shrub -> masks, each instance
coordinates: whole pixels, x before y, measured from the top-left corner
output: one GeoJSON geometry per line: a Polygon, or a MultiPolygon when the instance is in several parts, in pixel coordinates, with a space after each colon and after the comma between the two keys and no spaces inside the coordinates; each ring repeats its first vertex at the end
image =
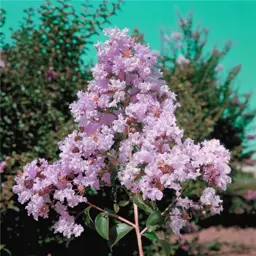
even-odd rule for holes
{"type": "Polygon", "coordinates": [[[103,1],[95,11],[91,5],[83,4],[83,10],[79,15],[69,3],[60,0],[56,6],[48,2],[43,3],[39,9],[35,10],[31,8],[25,11],[26,16],[20,28],[12,32],[12,42],[2,44],[2,59],[6,65],[1,70],[1,124],[0,128],[3,156],[11,156],[13,152],[20,154],[24,152],[32,151],[38,156],[43,157],[47,156],[52,158],[56,157],[56,142],[63,138],[60,131],[69,126],[67,123],[70,119],[68,108],[70,103],[74,100],[77,91],[86,88],[86,83],[91,77],[89,67],[84,64],[82,56],[87,54],[89,45],[93,42],[91,38],[101,30],[103,25],[109,22],[109,18],[120,8],[120,4],[116,3],[110,8],[103,1]],[[58,135],[52,136],[51,131],[58,135]]]}
{"type": "MultiPolygon", "coordinates": [[[[0,68],[1,86],[0,125],[1,153],[0,160],[4,161],[7,157],[7,163],[1,174],[1,225],[3,229],[2,241],[7,244],[5,248],[11,248],[13,255],[20,255],[20,249],[15,248],[12,244],[17,244],[24,240],[24,253],[30,254],[33,250],[35,244],[40,245],[50,241],[64,241],[58,237],[50,235],[49,228],[42,225],[36,225],[27,219],[23,209],[18,208],[16,198],[12,192],[14,177],[24,164],[36,157],[46,157],[50,160],[54,160],[58,154],[57,142],[63,139],[73,128],[73,124],[69,121],[71,117],[69,113],[69,103],[74,101],[76,92],[87,87],[87,81],[91,79],[91,63],[85,64],[83,59],[88,52],[88,48],[93,42],[93,38],[120,8],[120,2],[118,1],[108,4],[104,1],[96,5],[83,4],[81,13],[77,12],[67,1],[60,1],[55,5],[48,1],[36,9],[29,9],[25,11],[25,18],[18,29],[12,30],[11,39],[7,40],[5,36],[1,31],[1,51],[0,68]],[[26,223],[25,229],[30,231],[24,234],[24,223],[26,223]]],[[[0,19],[0,26],[5,26],[5,11],[1,8],[0,19]]],[[[39,255],[38,247],[35,253],[39,255]]]]}
{"type": "MultiPolygon", "coordinates": [[[[54,217],[55,221],[53,228],[55,233],[60,233],[67,238],[80,236],[84,230],[79,217],[82,213],[86,214],[85,224],[90,227],[94,227],[99,234],[108,241],[110,249],[121,239],[133,229],[136,233],[139,255],[143,256],[142,236],[155,240],[159,239],[154,232],[167,222],[175,235],[180,235],[180,230],[189,221],[191,212],[198,216],[207,211],[211,215],[218,214],[222,211],[222,200],[216,194],[216,189],[225,190],[227,184],[231,183],[229,162],[230,158],[229,152],[215,139],[196,144],[189,138],[183,138],[183,131],[176,124],[175,111],[177,107],[175,96],[164,83],[160,70],[156,68],[157,58],[149,48],[140,44],[133,38],[127,35],[127,29],[121,30],[116,28],[103,31],[110,38],[106,42],[96,44],[98,62],[93,69],[93,79],[88,85],[87,91],[77,93],[78,100],[70,105],[71,111],[77,124],[77,128],[59,144],[60,154],[60,159],[53,164],[49,164],[47,160],[41,158],[33,161],[24,167],[24,171],[15,178],[16,184],[13,189],[18,196],[19,202],[26,205],[26,211],[36,219],[54,217]],[[124,190],[128,198],[126,204],[132,202],[134,218],[133,222],[118,215],[120,202],[114,204],[114,213],[100,207],[92,201],[89,191],[94,190],[101,193],[103,187],[110,187],[118,194],[119,190],[124,190]],[[185,197],[184,190],[188,183],[198,180],[205,185],[196,198],[185,197]],[[173,192],[172,201],[165,209],[159,209],[157,203],[164,199],[164,189],[173,192]],[[150,214],[147,219],[145,229],[140,229],[138,207],[150,214]],[[93,222],[90,216],[90,208],[100,211],[93,222]],[[109,229],[109,217],[113,217],[116,221],[109,229]]],[[[160,240],[166,255],[170,255],[169,241],[160,240]]]]}
{"type": "Polygon", "coordinates": [[[179,30],[171,33],[162,31],[162,49],[160,61],[160,66],[163,71],[164,78],[167,82],[172,91],[176,93],[181,106],[177,112],[177,119],[181,127],[185,129],[185,134],[197,141],[201,141],[205,139],[218,138],[232,153],[232,161],[237,163],[252,157],[255,152],[255,148],[248,148],[248,144],[246,141],[246,128],[252,121],[255,116],[255,110],[251,111],[249,109],[250,92],[242,97],[234,87],[235,79],[240,71],[241,65],[235,66],[228,72],[227,76],[221,75],[223,68],[221,62],[231,49],[231,42],[227,42],[225,46],[220,50],[215,47],[209,54],[205,49],[207,43],[208,29],[193,26],[195,25],[191,14],[187,19],[180,17],[179,22],[179,30]]]}

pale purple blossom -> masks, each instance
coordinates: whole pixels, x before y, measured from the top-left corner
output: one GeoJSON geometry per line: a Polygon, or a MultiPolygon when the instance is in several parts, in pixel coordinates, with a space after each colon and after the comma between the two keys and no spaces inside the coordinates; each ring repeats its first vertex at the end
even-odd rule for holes
{"type": "MultiPolygon", "coordinates": [[[[133,193],[140,193],[144,199],[155,201],[163,198],[165,188],[172,190],[177,197],[170,214],[171,222],[170,226],[176,234],[180,234],[180,230],[187,222],[186,212],[189,208],[200,209],[208,206],[213,214],[221,211],[221,201],[213,188],[207,188],[198,202],[187,198],[182,198],[182,188],[185,181],[203,179],[208,186],[212,185],[224,190],[231,181],[229,164],[230,154],[217,140],[206,141],[196,145],[192,139],[183,139],[183,130],[179,128],[176,121],[175,112],[179,105],[176,101],[176,95],[170,91],[168,87],[162,79],[162,73],[157,67],[157,56],[149,47],[138,43],[131,37],[127,35],[127,29],[121,30],[116,28],[104,30],[104,34],[110,38],[106,42],[96,44],[98,62],[92,70],[93,78],[89,83],[86,91],[77,92],[78,99],[70,105],[71,112],[78,127],[59,144],[59,160],[52,164],[43,159],[35,160],[25,166],[23,174],[16,177],[16,184],[12,190],[17,194],[20,203],[27,204],[26,209],[36,220],[40,217],[47,218],[49,211],[54,211],[59,215],[59,219],[53,226],[54,230],[67,237],[78,236],[83,232],[83,227],[76,223],[75,217],[69,213],[81,204],[87,205],[86,191],[90,189],[100,190],[104,186],[110,186],[112,172],[118,170],[117,178],[123,187],[133,193]]],[[[183,67],[191,62],[181,54],[176,62],[183,67]]]]}
{"type": "Polygon", "coordinates": [[[170,221],[170,226],[175,234],[178,235],[180,235],[180,232],[181,228],[185,226],[187,222],[187,220],[183,219],[182,216],[181,212],[178,208],[174,208],[170,214],[170,218],[171,222],[170,221]]]}
{"type": "Polygon", "coordinates": [[[204,190],[202,195],[200,198],[200,202],[204,205],[210,207],[211,214],[219,214],[222,210],[222,201],[218,195],[216,195],[216,191],[213,188],[209,187],[204,190]]]}
{"type": "Polygon", "coordinates": [[[220,64],[219,63],[216,67],[216,71],[219,72],[223,71],[224,67],[220,64]]]}
{"type": "Polygon", "coordinates": [[[256,134],[249,134],[251,135],[247,135],[246,138],[248,140],[255,140],[256,138],[256,134]]]}
{"type": "Polygon", "coordinates": [[[173,32],[171,35],[171,37],[172,39],[177,41],[181,39],[182,35],[182,33],[180,32],[173,32]]]}
{"type": "Polygon", "coordinates": [[[57,72],[55,70],[51,69],[50,69],[46,71],[45,76],[46,79],[51,82],[55,80],[57,76],[57,72]]]}
{"type": "Polygon", "coordinates": [[[253,190],[249,189],[246,193],[245,197],[247,200],[251,200],[256,199],[256,190],[253,190]]]}
{"type": "Polygon", "coordinates": [[[181,54],[180,54],[176,61],[177,63],[178,64],[183,67],[184,66],[188,65],[190,62],[190,60],[186,58],[181,54]]]}
{"type": "Polygon", "coordinates": [[[189,22],[189,20],[182,18],[180,18],[179,25],[182,27],[188,24],[189,22]]]}
{"type": "Polygon", "coordinates": [[[11,157],[6,157],[5,160],[3,160],[0,164],[0,173],[3,173],[5,168],[6,168],[7,164],[7,162],[10,158],[11,157]]]}
{"type": "Polygon", "coordinates": [[[0,57],[0,68],[5,68],[6,65],[5,64],[4,60],[0,57]]]}

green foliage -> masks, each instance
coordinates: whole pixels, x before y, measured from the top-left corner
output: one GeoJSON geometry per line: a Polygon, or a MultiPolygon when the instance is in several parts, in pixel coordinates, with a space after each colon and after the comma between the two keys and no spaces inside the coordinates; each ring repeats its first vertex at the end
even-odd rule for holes
{"type": "Polygon", "coordinates": [[[148,214],[150,214],[154,212],[155,208],[154,206],[150,205],[147,201],[143,200],[142,196],[139,194],[136,195],[132,197],[133,201],[137,206],[148,214]]]}
{"type": "MultiPolygon", "coordinates": [[[[246,128],[252,121],[255,116],[255,110],[250,111],[249,107],[250,99],[250,94],[240,95],[235,87],[235,81],[241,69],[241,65],[238,65],[225,72],[218,71],[219,65],[227,55],[231,49],[231,42],[227,42],[222,49],[213,48],[211,52],[206,52],[207,44],[208,30],[198,27],[196,29],[191,15],[187,19],[181,18],[179,20],[180,26],[181,40],[176,40],[164,37],[171,36],[170,30],[162,34],[162,47],[159,59],[159,67],[163,70],[164,79],[171,90],[176,93],[178,102],[182,105],[176,111],[178,123],[185,131],[185,137],[193,138],[197,143],[207,139],[215,138],[220,140],[222,144],[230,150],[232,154],[232,167],[237,168],[237,164],[251,157],[255,150],[254,148],[248,148],[246,138],[246,128]],[[180,66],[177,61],[180,53],[191,62],[188,65],[180,66]]],[[[245,192],[249,189],[254,189],[254,182],[248,182],[242,185],[244,193],[239,195],[236,193],[241,191],[241,185],[235,183],[228,189],[227,196],[224,197],[224,209],[226,209],[231,213],[242,211],[253,214],[254,200],[249,201],[244,198],[245,192]]],[[[203,185],[199,182],[191,182],[185,186],[184,195],[188,195],[196,198],[200,193],[203,185]]],[[[142,43],[145,43],[143,36],[138,29],[134,29],[133,36],[142,43]]],[[[156,246],[154,255],[163,255],[159,246],[156,246]]],[[[150,246],[148,255],[153,255],[154,246],[150,246]]],[[[166,204],[171,203],[171,198],[166,195],[166,204]]],[[[189,247],[199,250],[196,244],[189,247]]],[[[159,245],[159,241],[155,240],[155,245],[159,245]]],[[[194,255],[191,248],[190,254],[194,255]]],[[[179,256],[179,248],[176,252],[179,256]]]]}
{"type": "MultiPolygon", "coordinates": [[[[57,143],[73,130],[73,122],[70,115],[69,104],[75,100],[77,91],[86,89],[87,83],[91,78],[90,63],[84,63],[83,59],[88,52],[90,46],[94,41],[94,37],[102,30],[104,25],[108,24],[111,16],[115,15],[120,8],[120,0],[108,4],[104,1],[92,5],[88,4],[81,4],[81,11],[76,11],[66,0],[58,0],[56,5],[49,1],[45,2],[37,9],[30,8],[24,12],[24,18],[19,28],[11,31],[11,38],[6,38],[4,34],[0,31],[1,56],[0,79],[1,79],[0,128],[1,151],[0,162],[8,156],[7,166],[1,176],[1,197],[0,201],[1,211],[1,224],[4,228],[3,241],[7,245],[3,250],[11,249],[13,255],[20,255],[20,251],[12,245],[24,240],[24,249],[30,256],[33,246],[30,242],[36,239],[35,243],[43,246],[47,243],[64,242],[57,236],[51,237],[49,230],[45,228],[43,224],[38,228],[27,219],[23,209],[16,206],[16,197],[13,196],[12,189],[14,182],[14,177],[22,166],[34,159],[40,157],[44,157],[50,160],[56,160],[58,153],[57,143]],[[28,230],[29,235],[24,233],[24,229],[28,230]],[[10,223],[10,218],[15,221],[10,223]]],[[[0,27],[5,26],[5,11],[0,8],[0,27]]]]}
{"type": "MultiPolygon", "coordinates": [[[[12,159],[12,163],[5,173],[16,174],[16,170],[33,159],[39,157],[45,157],[50,160],[56,159],[58,151],[57,142],[63,139],[67,134],[73,130],[69,108],[69,104],[75,100],[77,91],[85,89],[87,82],[91,77],[90,67],[83,62],[82,58],[88,51],[88,47],[93,41],[92,36],[98,34],[104,24],[109,23],[109,19],[120,7],[119,1],[110,6],[102,2],[97,7],[87,4],[83,4],[81,13],[76,12],[72,6],[65,1],[59,0],[56,6],[49,2],[44,2],[39,9],[29,9],[25,11],[25,17],[19,29],[12,31],[12,43],[5,42],[3,34],[1,32],[1,41],[2,47],[1,58],[4,62],[4,67],[0,68],[1,88],[0,94],[1,100],[0,109],[1,113],[0,120],[1,159],[9,155],[12,159]]],[[[5,16],[5,11],[1,9],[0,18],[0,26],[4,26],[5,16]]],[[[6,180],[5,176],[2,181],[6,180]]]]}
{"type": "Polygon", "coordinates": [[[91,207],[90,206],[88,207],[84,210],[84,222],[86,226],[92,229],[95,229],[95,225],[90,215],[90,211],[91,207]]]}
{"type": "MultiPolygon", "coordinates": [[[[57,6],[46,1],[38,10],[29,9],[25,13],[25,18],[20,28],[12,33],[12,40],[11,44],[5,42],[4,36],[1,32],[2,56],[5,66],[0,68],[1,86],[1,123],[0,128],[2,147],[2,157],[11,156],[1,186],[1,210],[11,209],[17,211],[10,188],[13,184],[13,176],[18,168],[36,157],[45,157],[53,161],[57,156],[57,150],[56,143],[63,138],[73,129],[68,108],[70,103],[76,99],[76,92],[86,88],[87,81],[91,79],[90,66],[85,64],[81,58],[88,53],[88,46],[93,42],[92,38],[101,30],[103,25],[109,23],[109,17],[115,14],[120,7],[120,3],[114,3],[111,8],[104,2],[100,3],[97,9],[90,5],[83,5],[83,11],[78,14],[71,5],[64,1],[59,1],[57,6]]],[[[251,121],[254,115],[248,112],[249,94],[242,103],[238,98],[238,92],[231,86],[240,70],[240,66],[233,68],[224,80],[220,79],[216,69],[218,64],[230,50],[230,44],[226,45],[221,51],[214,49],[211,54],[205,55],[204,48],[208,32],[203,29],[194,31],[191,17],[187,24],[181,27],[183,38],[182,54],[190,60],[190,64],[183,69],[175,63],[180,50],[169,44],[171,51],[163,51],[163,56],[158,62],[164,73],[164,79],[176,94],[181,105],[177,112],[179,125],[185,129],[187,135],[198,141],[208,138],[219,138],[223,144],[232,151],[234,160],[240,161],[251,154],[244,155],[240,154],[244,148],[245,128],[251,121]]],[[[109,229],[109,219],[107,214],[101,213],[95,217],[95,224],[90,215],[90,207],[83,212],[84,223],[89,227],[95,228],[103,238],[109,240],[110,249],[134,228],[130,226],[119,223],[109,229]]],[[[161,227],[162,220],[160,212],[152,202],[143,200],[140,194],[132,198],[134,203],[149,216],[146,222],[148,231],[153,231],[161,227]]],[[[164,255],[170,255],[174,249],[167,240],[159,239],[156,233],[151,232],[145,232],[144,237],[161,244],[164,255]]],[[[116,213],[129,204],[129,200],[115,201],[113,208],[116,213]]],[[[186,188],[188,194],[195,194],[200,188],[200,184],[196,183],[186,188]]],[[[4,24],[4,11],[0,12],[0,27],[4,24]]],[[[115,180],[118,169],[111,177],[113,185],[117,185],[115,180]]],[[[143,39],[141,35],[137,40],[143,43],[143,39]]],[[[54,238],[45,237],[43,241],[54,238]]],[[[139,36],[139,31],[135,31],[136,36],[139,36]]],[[[7,250],[4,246],[0,250],[7,250]]],[[[89,195],[94,192],[90,190],[89,195]]]]}
{"type": "Polygon", "coordinates": [[[157,235],[153,232],[146,232],[142,235],[148,238],[149,240],[153,241],[157,241],[158,239],[157,235]]]}
{"type": "Polygon", "coordinates": [[[134,228],[124,223],[120,223],[112,227],[111,228],[109,232],[109,245],[110,249],[121,239],[131,231],[134,228]]]}
{"type": "Polygon", "coordinates": [[[226,77],[218,71],[219,66],[224,57],[228,54],[231,48],[231,42],[227,42],[225,46],[220,50],[214,48],[209,54],[205,49],[208,36],[208,29],[197,27],[196,29],[191,15],[187,19],[179,18],[181,39],[177,44],[177,40],[167,40],[165,43],[163,38],[162,56],[160,59],[160,65],[163,71],[164,79],[173,92],[177,93],[177,99],[181,105],[177,112],[177,117],[179,125],[185,130],[185,136],[190,137],[199,142],[205,139],[209,139],[213,138],[220,139],[222,144],[232,152],[232,161],[241,161],[246,158],[250,157],[253,153],[253,148],[250,153],[245,154],[246,145],[245,136],[245,129],[255,116],[256,111],[250,112],[249,107],[250,94],[245,95],[243,99],[234,87],[235,80],[241,69],[241,65],[233,67],[228,73],[226,77]],[[183,66],[177,64],[177,59],[180,53],[191,62],[187,65],[183,66]]]}
{"type": "Polygon", "coordinates": [[[124,207],[128,205],[129,203],[129,201],[125,201],[123,200],[118,203],[120,207],[124,207]]]}
{"type": "Polygon", "coordinates": [[[146,226],[148,231],[151,232],[155,230],[160,227],[163,223],[164,222],[164,218],[165,217],[161,216],[161,212],[159,210],[155,210],[157,211],[152,212],[149,216],[146,222],[146,226]]]}
{"type": "Polygon", "coordinates": [[[170,256],[170,252],[171,254],[170,249],[170,243],[168,241],[164,240],[159,240],[159,241],[161,245],[165,256],[170,256]]]}
{"type": "MultiPolygon", "coordinates": [[[[213,48],[211,52],[206,51],[208,34],[209,32],[206,28],[195,27],[192,14],[185,19],[181,17],[179,21],[180,26],[178,32],[181,33],[181,40],[172,39],[170,31],[162,32],[162,47],[159,59],[159,66],[163,72],[164,79],[171,90],[176,93],[177,99],[181,106],[177,109],[176,113],[178,124],[184,129],[185,137],[189,137],[198,142],[208,139],[216,138],[220,140],[222,144],[230,150],[232,154],[232,159],[234,163],[240,162],[251,157],[256,152],[255,148],[249,147],[246,138],[246,127],[251,123],[255,116],[256,110],[250,111],[249,105],[251,94],[240,95],[235,87],[235,80],[241,69],[241,64],[231,68],[226,76],[217,70],[222,61],[227,55],[231,49],[231,42],[227,42],[222,49],[213,48]],[[189,64],[184,66],[177,64],[177,60],[180,54],[189,60],[189,64]]],[[[141,43],[145,43],[143,35],[138,29],[134,29],[133,36],[141,43]]]]}
{"type": "Polygon", "coordinates": [[[99,213],[101,214],[98,214],[95,220],[95,227],[97,231],[104,239],[109,240],[109,219],[108,214],[104,213],[99,213]]]}
{"type": "Polygon", "coordinates": [[[82,12],[78,14],[69,3],[59,0],[56,6],[49,2],[43,3],[39,9],[35,10],[31,8],[25,11],[25,18],[19,29],[12,32],[12,42],[3,44],[1,53],[5,66],[1,71],[1,124],[0,129],[3,155],[10,155],[14,152],[19,154],[29,151],[34,152],[35,156],[46,157],[52,159],[56,158],[57,148],[56,143],[64,137],[73,128],[68,122],[70,118],[69,104],[75,100],[77,91],[85,89],[87,82],[91,77],[89,66],[84,63],[81,57],[88,53],[88,46],[93,43],[92,37],[101,30],[104,24],[109,23],[109,18],[121,7],[118,2],[109,7],[105,2],[100,3],[96,9],[88,4],[82,4],[82,12]]]}

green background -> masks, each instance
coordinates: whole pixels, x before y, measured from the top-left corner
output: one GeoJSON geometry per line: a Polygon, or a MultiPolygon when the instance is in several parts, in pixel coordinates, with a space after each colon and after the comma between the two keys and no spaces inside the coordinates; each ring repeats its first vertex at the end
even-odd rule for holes
{"type": "MultiPolygon", "coordinates": [[[[242,70],[237,79],[235,84],[241,93],[253,92],[253,96],[251,102],[251,107],[256,107],[256,67],[255,63],[256,57],[256,1],[158,1],[136,1],[128,0],[123,3],[121,14],[120,11],[117,16],[111,18],[112,25],[120,28],[129,27],[131,30],[136,27],[145,34],[146,41],[149,42],[152,49],[160,49],[160,36],[159,31],[164,28],[170,28],[174,31],[177,27],[177,10],[182,14],[186,14],[190,11],[194,13],[195,21],[211,30],[208,45],[209,51],[214,45],[221,46],[230,38],[235,46],[223,62],[224,70],[222,75],[225,75],[231,67],[238,64],[242,64],[242,70]]],[[[3,31],[8,37],[10,34],[9,27],[17,28],[23,16],[23,10],[29,7],[38,7],[43,1],[21,0],[1,0],[1,6],[6,10],[7,14],[6,24],[3,31]]],[[[80,4],[86,2],[79,0],[68,1],[76,8],[80,10],[80,4]]],[[[248,131],[252,133],[256,132],[256,119],[248,131]]],[[[95,50],[93,49],[86,58],[95,58],[95,50]]],[[[104,39],[103,35],[95,37],[95,41],[104,39]]],[[[98,4],[100,2],[91,0],[91,2],[98,4]]]]}

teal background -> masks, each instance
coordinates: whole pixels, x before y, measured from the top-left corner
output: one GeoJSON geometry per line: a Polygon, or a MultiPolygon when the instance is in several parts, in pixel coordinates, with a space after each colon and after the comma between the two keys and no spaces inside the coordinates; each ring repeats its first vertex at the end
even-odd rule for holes
{"type": "MultiPolygon", "coordinates": [[[[136,27],[145,34],[146,41],[149,42],[152,49],[160,49],[160,36],[159,31],[163,28],[170,28],[174,30],[177,28],[177,10],[182,14],[186,14],[192,10],[194,15],[195,21],[210,29],[210,34],[207,48],[210,50],[214,45],[223,46],[227,39],[231,39],[234,45],[233,49],[221,64],[225,67],[222,75],[225,75],[231,67],[238,64],[242,64],[242,70],[237,79],[235,85],[241,93],[253,92],[253,96],[251,102],[251,107],[256,107],[256,67],[255,63],[256,57],[256,1],[158,1],[138,1],[126,0],[123,5],[121,13],[120,11],[117,16],[111,18],[112,25],[120,28],[129,27],[131,30],[136,27]]],[[[9,38],[10,34],[9,27],[17,28],[23,16],[23,9],[30,7],[39,7],[43,1],[21,0],[1,0],[1,6],[6,10],[7,14],[6,24],[3,31],[9,38]]],[[[74,0],[69,2],[77,9],[80,9],[80,4],[86,1],[74,0]]],[[[256,119],[253,124],[248,129],[248,133],[256,133],[256,119]]],[[[91,58],[95,59],[95,51],[93,48],[86,58],[91,58]]],[[[104,39],[103,35],[95,37],[95,41],[104,39]]],[[[96,4],[101,1],[89,1],[96,4]]]]}

